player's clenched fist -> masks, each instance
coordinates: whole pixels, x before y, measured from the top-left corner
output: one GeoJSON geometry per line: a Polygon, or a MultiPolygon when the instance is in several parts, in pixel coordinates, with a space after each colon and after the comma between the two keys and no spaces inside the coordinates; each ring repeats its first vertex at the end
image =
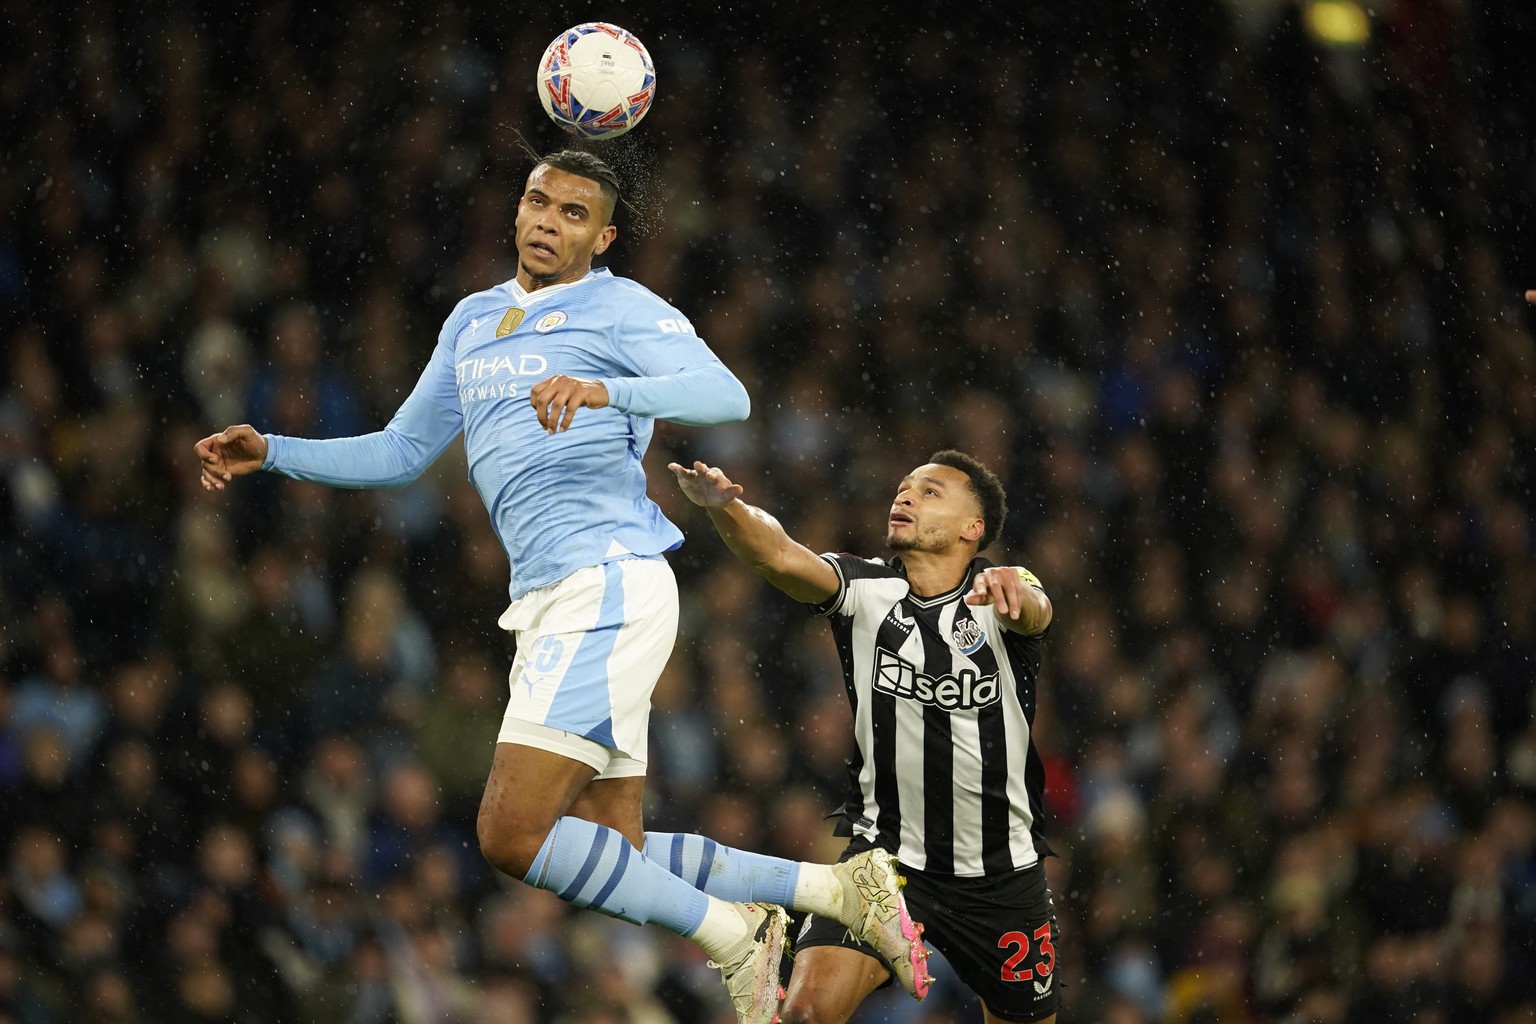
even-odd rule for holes
{"type": "Polygon", "coordinates": [[[228,427],[223,431],[200,440],[195,446],[201,469],[200,481],[206,490],[222,490],[234,476],[249,474],[260,469],[267,455],[266,438],[247,423],[228,427]]]}

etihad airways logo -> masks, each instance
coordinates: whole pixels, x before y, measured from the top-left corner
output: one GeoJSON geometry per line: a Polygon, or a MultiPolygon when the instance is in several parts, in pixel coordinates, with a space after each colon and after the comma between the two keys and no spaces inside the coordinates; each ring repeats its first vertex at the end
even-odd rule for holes
{"type": "Polygon", "coordinates": [[[538,354],[524,354],[516,357],[508,355],[465,359],[455,364],[456,381],[460,386],[486,379],[504,376],[515,376],[546,375],[548,365],[547,358],[538,354]]]}
{"type": "Polygon", "coordinates": [[[523,377],[545,378],[548,371],[548,361],[544,356],[534,353],[526,353],[517,356],[505,355],[465,359],[455,364],[456,382],[462,404],[485,400],[517,397],[519,390],[516,378],[523,377]]]}
{"type": "Polygon", "coordinates": [[[963,667],[958,674],[934,677],[918,672],[915,667],[898,656],[880,648],[876,653],[872,685],[875,690],[936,707],[946,711],[966,711],[996,703],[1001,695],[997,674],[983,676],[972,667],[963,667]]]}

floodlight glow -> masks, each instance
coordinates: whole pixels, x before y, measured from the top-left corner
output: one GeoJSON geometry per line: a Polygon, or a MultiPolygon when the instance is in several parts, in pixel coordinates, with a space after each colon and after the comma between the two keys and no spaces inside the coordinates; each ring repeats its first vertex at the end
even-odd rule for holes
{"type": "Polygon", "coordinates": [[[1304,21],[1307,29],[1314,38],[1326,44],[1338,46],[1358,46],[1368,42],[1370,35],[1370,23],[1368,14],[1362,6],[1353,0],[1315,0],[1307,4],[1304,13],[1304,21]]]}

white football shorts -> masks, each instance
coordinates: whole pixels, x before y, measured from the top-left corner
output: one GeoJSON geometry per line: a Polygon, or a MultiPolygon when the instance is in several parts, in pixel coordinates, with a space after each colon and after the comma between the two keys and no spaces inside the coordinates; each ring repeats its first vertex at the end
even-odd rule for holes
{"type": "Polygon", "coordinates": [[[646,770],[648,725],[652,693],[674,645],[678,621],[678,593],[674,575],[666,559],[627,558],[581,569],[554,584],[533,590],[512,603],[497,623],[516,636],[517,649],[509,675],[510,696],[498,740],[552,751],[592,766],[601,778],[642,776],[646,770]]]}

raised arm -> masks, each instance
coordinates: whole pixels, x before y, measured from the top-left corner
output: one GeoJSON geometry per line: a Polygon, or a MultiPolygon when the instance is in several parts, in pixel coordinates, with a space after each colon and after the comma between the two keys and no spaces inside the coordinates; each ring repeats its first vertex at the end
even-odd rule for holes
{"type": "Polygon", "coordinates": [[[733,554],[779,589],[797,601],[808,604],[820,604],[838,593],[839,581],[836,571],[813,551],[789,537],[777,519],[761,509],[740,501],[743,488],[729,480],[721,470],[696,461],[691,469],[676,463],[668,464],[685,496],[706,509],[714,526],[733,554]]]}
{"type": "Polygon", "coordinates": [[[384,430],[354,437],[320,440],[259,433],[249,425],[231,426],[196,443],[204,488],[221,490],[233,477],[260,470],[274,471],[296,479],[342,487],[369,488],[400,486],[414,481],[462,431],[462,413],[458,404],[451,358],[440,344],[416,386],[384,430]]]}
{"type": "Polygon", "coordinates": [[[460,411],[409,399],[384,430],[354,437],[321,440],[265,435],[270,449],[262,468],[296,479],[347,488],[380,488],[404,486],[416,480],[458,436],[463,427],[460,411]]]}

